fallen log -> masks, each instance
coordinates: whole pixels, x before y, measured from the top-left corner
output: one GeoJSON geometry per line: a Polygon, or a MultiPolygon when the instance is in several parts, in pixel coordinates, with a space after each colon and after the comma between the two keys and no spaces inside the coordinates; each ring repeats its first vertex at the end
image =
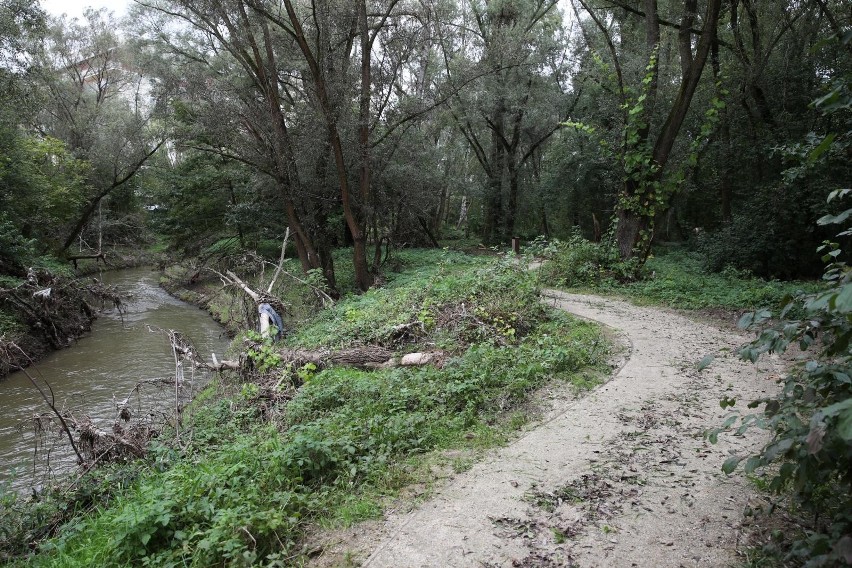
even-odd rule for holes
{"type": "MultiPolygon", "coordinates": [[[[282,363],[292,365],[296,368],[309,364],[313,364],[319,369],[335,366],[342,366],[366,369],[387,368],[399,366],[421,366],[431,364],[440,364],[446,354],[442,352],[429,352],[408,354],[397,360],[393,351],[383,347],[373,346],[367,346],[337,350],[284,349],[276,352],[281,358],[282,363]]],[[[215,371],[232,370],[242,370],[246,364],[246,358],[242,357],[240,361],[228,360],[219,361],[213,354],[213,364],[195,360],[199,366],[215,371]]]]}
{"type": "Polygon", "coordinates": [[[444,354],[441,352],[418,352],[404,355],[400,361],[400,366],[421,366],[433,363],[438,363],[443,360],[444,354]]]}
{"type": "Polygon", "coordinates": [[[104,252],[99,252],[94,254],[85,254],[68,256],[66,257],[68,261],[71,261],[75,269],[79,268],[78,267],[78,260],[94,259],[97,265],[98,260],[103,261],[104,265],[108,265],[104,252]]]}

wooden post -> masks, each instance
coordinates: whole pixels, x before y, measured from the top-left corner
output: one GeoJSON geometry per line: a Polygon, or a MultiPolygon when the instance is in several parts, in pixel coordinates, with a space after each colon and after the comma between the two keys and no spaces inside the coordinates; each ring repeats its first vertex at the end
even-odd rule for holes
{"type": "Polygon", "coordinates": [[[520,237],[513,237],[511,240],[511,244],[512,250],[515,255],[519,255],[520,253],[520,237]]]}

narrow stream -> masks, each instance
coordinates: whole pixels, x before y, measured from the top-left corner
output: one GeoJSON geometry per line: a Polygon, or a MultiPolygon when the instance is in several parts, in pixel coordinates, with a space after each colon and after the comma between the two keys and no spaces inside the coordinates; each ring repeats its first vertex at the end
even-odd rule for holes
{"type": "MultiPolygon", "coordinates": [[[[57,407],[71,410],[77,416],[88,415],[101,429],[110,430],[117,413],[115,402],[127,398],[141,380],[145,384],[130,399],[130,407],[134,413],[168,414],[174,407],[174,387],[156,383],[155,379],[175,377],[175,365],[170,343],[163,333],[152,333],[148,327],[177,330],[190,339],[199,351],[209,359],[211,351],[221,357],[229,342],[222,328],[205,312],[170,296],[158,286],[158,273],[147,267],[102,273],[102,279],[130,295],[125,301],[123,315],[113,309],[105,312],[94,322],[92,331],[71,347],[51,354],[28,370],[31,375],[43,377],[53,390],[57,407]]],[[[0,380],[0,485],[10,483],[14,489],[23,490],[44,484],[47,474],[68,471],[74,467],[75,460],[66,438],[52,434],[46,437],[36,455],[32,416],[50,410],[24,373],[18,372],[0,380]]],[[[188,368],[183,377],[201,387],[208,379],[205,373],[197,370],[191,378],[188,368]]]]}

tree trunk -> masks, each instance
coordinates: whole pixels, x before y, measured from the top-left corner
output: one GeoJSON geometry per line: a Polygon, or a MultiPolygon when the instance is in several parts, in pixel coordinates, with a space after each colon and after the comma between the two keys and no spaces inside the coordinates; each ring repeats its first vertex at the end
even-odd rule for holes
{"type": "MultiPolygon", "coordinates": [[[[732,197],[733,193],[732,180],[732,166],[734,162],[731,148],[730,115],[726,104],[720,111],[720,124],[722,155],[722,162],[720,166],[720,179],[718,188],[722,223],[728,224],[732,219],[732,197]]],[[[714,37],[711,47],[711,67],[713,71],[714,81],[719,85],[721,80],[721,66],[719,56],[719,47],[718,38],[714,37]]]]}
{"type": "Polygon", "coordinates": [[[541,233],[548,241],[550,238],[550,230],[548,220],[547,212],[544,206],[540,207],[540,227],[541,233]]]}
{"type": "Polygon", "coordinates": [[[365,124],[364,108],[365,104],[365,89],[367,116],[369,113],[369,87],[370,75],[369,71],[370,45],[366,19],[366,6],[363,1],[358,6],[359,27],[362,33],[362,51],[366,40],[367,48],[362,52],[361,101],[359,113],[359,142],[362,162],[360,175],[361,193],[359,203],[354,201],[349,182],[347,169],[340,135],[337,124],[337,114],[329,94],[327,79],[304,33],[301,22],[291,0],[284,0],[284,4],[295,40],[307,63],[314,85],[321,112],[326,124],[329,143],[334,158],[345,221],[352,235],[353,243],[353,260],[356,284],[364,292],[373,284],[373,276],[370,272],[367,260],[365,222],[363,212],[369,196],[370,173],[369,154],[369,144],[364,142],[365,133],[369,135],[369,123],[365,124]]]}
{"type": "Polygon", "coordinates": [[[514,237],[515,226],[518,206],[519,182],[519,169],[515,163],[514,155],[507,155],[507,172],[509,184],[508,192],[507,205],[505,215],[505,240],[509,240],[514,237]]]}
{"type": "Polygon", "coordinates": [[[488,177],[485,216],[482,236],[483,242],[487,245],[492,245],[496,243],[500,225],[503,217],[502,196],[502,170],[497,173],[492,173],[488,177]]]}
{"type": "MultiPolygon", "coordinates": [[[[636,256],[643,262],[650,251],[650,247],[653,236],[655,211],[648,213],[641,212],[658,198],[654,193],[653,184],[662,181],[670,154],[690,106],[694,94],[699,82],[713,42],[715,34],[709,32],[716,29],[722,0],[708,0],[706,12],[704,19],[706,33],[702,33],[690,65],[682,67],[682,79],[678,94],[670,110],[653,147],[651,159],[656,169],[652,171],[637,172],[625,182],[624,192],[617,211],[619,223],[616,238],[621,258],[626,259],[636,256]],[[628,206],[627,203],[636,199],[639,196],[639,206],[628,206]]],[[[686,8],[684,18],[688,20],[690,0],[685,0],[686,8]]],[[[658,33],[659,19],[649,18],[649,25],[656,23],[658,33]]],[[[647,0],[648,4],[656,5],[656,0],[647,0]]]]}
{"type": "MultiPolygon", "coordinates": [[[[652,219],[627,208],[620,207],[617,212],[617,224],[616,242],[619,250],[620,258],[625,259],[631,258],[638,252],[636,248],[640,241],[643,231],[647,231],[652,223],[652,219]]],[[[646,237],[650,245],[650,234],[646,237]]],[[[636,191],[631,188],[624,191],[636,191]]],[[[632,184],[626,184],[629,188],[632,184]]]]}

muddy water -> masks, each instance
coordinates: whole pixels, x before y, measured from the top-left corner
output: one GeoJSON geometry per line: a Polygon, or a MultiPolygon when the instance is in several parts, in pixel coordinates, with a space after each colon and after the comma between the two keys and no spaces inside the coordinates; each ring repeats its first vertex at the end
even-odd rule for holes
{"type": "MultiPolygon", "coordinates": [[[[209,361],[211,351],[221,357],[228,342],[221,327],[203,311],[169,296],[158,285],[157,272],[142,268],[103,273],[102,279],[130,294],[121,313],[113,309],[105,312],[94,322],[92,332],[70,348],[53,353],[29,370],[30,374],[44,378],[53,390],[57,407],[71,410],[75,416],[88,415],[101,429],[110,430],[116,415],[116,403],[130,396],[129,405],[136,417],[165,415],[175,406],[174,389],[156,380],[175,377],[175,364],[169,341],[162,333],[152,333],[149,327],[178,330],[192,341],[209,361]],[[141,380],[144,385],[134,391],[141,380]]],[[[54,435],[39,437],[39,452],[34,452],[36,438],[33,432],[33,416],[49,410],[27,377],[20,371],[0,381],[0,485],[10,483],[15,489],[22,490],[44,484],[48,475],[71,470],[74,466],[73,454],[62,436],[54,435]]],[[[198,370],[193,374],[187,369],[184,373],[185,381],[192,380],[195,387],[200,387],[208,378],[198,370]]]]}

